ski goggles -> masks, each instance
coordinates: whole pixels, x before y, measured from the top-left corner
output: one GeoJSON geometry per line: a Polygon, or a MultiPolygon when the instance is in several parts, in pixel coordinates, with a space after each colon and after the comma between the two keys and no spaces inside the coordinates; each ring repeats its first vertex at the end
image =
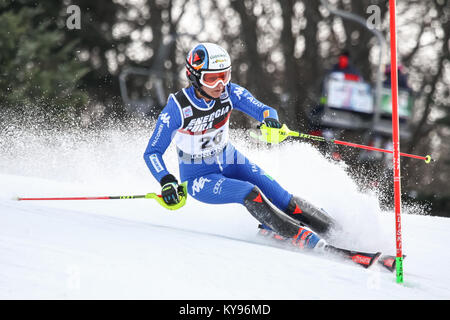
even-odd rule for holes
{"type": "Polygon", "coordinates": [[[221,71],[202,71],[200,79],[200,83],[205,86],[209,88],[215,88],[221,81],[224,86],[225,86],[229,83],[231,76],[231,68],[221,71]]]}

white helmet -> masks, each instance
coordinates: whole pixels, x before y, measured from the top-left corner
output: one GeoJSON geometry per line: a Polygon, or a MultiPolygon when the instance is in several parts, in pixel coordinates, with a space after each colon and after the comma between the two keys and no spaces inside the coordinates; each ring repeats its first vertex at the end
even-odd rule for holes
{"type": "Polygon", "coordinates": [[[213,89],[217,84],[221,82],[225,85],[229,83],[231,76],[231,60],[229,55],[225,49],[213,43],[200,43],[195,46],[190,51],[186,58],[186,75],[192,85],[203,94],[201,86],[205,86],[213,89]]]}

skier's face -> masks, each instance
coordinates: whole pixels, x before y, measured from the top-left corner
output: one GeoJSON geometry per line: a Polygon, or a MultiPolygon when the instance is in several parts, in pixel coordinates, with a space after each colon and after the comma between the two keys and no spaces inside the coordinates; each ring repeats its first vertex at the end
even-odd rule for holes
{"type": "Polygon", "coordinates": [[[209,88],[205,86],[202,86],[202,88],[206,94],[216,99],[220,97],[221,93],[223,92],[225,87],[223,83],[219,82],[216,87],[212,88],[209,88]]]}

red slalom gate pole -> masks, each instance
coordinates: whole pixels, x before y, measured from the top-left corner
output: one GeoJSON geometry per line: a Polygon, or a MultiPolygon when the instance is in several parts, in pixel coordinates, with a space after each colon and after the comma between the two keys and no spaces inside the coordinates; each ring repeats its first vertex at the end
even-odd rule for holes
{"type": "Polygon", "coordinates": [[[389,0],[390,20],[390,31],[391,53],[391,80],[392,102],[392,130],[393,152],[394,182],[395,225],[396,243],[396,279],[397,283],[403,283],[403,266],[402,243],[401,216],[401,188],[400,165],[400,146],[399,127],[398,104],[398,89],[397,56],[396,21],[396,0],[389,0]]]}

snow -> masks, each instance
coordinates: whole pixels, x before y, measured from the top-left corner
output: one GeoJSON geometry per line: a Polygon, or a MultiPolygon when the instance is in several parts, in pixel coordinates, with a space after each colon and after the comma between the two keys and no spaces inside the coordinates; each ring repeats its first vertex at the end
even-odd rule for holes
{"type": "MultiPolygon", "coordinates": [[[[37,134],[31,129],[2,138],[0,162],[0,299],[289,299],[450,299],[450,253],[446,247],[449,237],[450,219],[426,216],[419,206],[405,206],[402,216],[405,283],[401,285],[395,282],[395,275],[377,265],[367,270],[352,263],[328,257],[272,246],[257,236],[257,221],[240,205],[205,205],[190,197],[185,207],[173,212],[160,207],[154,200],[16,201],[17,196],[33,197],[126,195],[160,191],[141,158],[151,131],[140,129],[121,130],[113,129],[94,134],[48,132],[37,134]]],[[[309,144],[294,142],[273,149],[251,144],[243,138],[248,133],[235,131],[231,138],[237,147],[289,190],[324,208],[343,224],[349,234],[334,239],[335,244],[351,249],[395,253],[393,213],[381,211],[375,195],[361,192],[347,174],[344,165],[325,159],[309,144]]],[[[165,156],[169,169],[178,174],[172,145],[165,156]]]]}

